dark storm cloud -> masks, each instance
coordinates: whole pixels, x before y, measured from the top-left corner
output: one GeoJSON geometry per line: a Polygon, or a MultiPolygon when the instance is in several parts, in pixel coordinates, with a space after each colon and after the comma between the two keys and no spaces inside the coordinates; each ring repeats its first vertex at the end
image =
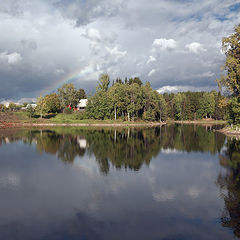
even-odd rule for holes
{"type": "Polygon", "coordinates": [[[60,0],[54,4],[61,12],[65,17],[75,20],[77,26],[85,25],[91,22],[104,17],[110,17],[115,16],[127,6],[126,1],[120,0],[113,1],[107,0],[78,0],[72,1],[60,0]]]}

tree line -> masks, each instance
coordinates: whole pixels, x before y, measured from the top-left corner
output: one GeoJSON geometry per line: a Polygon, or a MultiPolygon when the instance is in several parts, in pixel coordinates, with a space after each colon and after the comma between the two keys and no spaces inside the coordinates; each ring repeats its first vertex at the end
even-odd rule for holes
{"type": "Polygon", "coordinates": [[[224,119],[226,118],[227,107],[227,98],[221,95],[221,93],[216,91],[206,92],[181,92],[183,93],[159,94],[157,91],[153,90],[149,82],[144,85],[138,77],[127,79],[127,78],[123,81],[119,78],[112,82],[112,86],[110,86],[110,79],[108,74],[102,74],[99,80],[99,84],[94,95],[89,98],[89,102],[86,110],[86,114],[89,118],[98,119],[115,119],[129,120],[164,121],[168,119],[181,120],[193,120],[205,118],[224,119]]]}

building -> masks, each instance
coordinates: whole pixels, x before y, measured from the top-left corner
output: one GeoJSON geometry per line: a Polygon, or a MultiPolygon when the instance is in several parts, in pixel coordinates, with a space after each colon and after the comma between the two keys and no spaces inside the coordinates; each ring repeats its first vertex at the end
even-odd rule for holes
{"type": "Polygon", "coordinates": [[[77,110],[81,111],[85,110],[88,102],[88,99],[80,99],[80,100],[77,106],[77,110]]]}
{"type": "Polygon", "coordinates": [[[37,104],[33,103],[29,104],[27,104],[26,107],[26,109],[30,107],[31,106],[34,110],[37,106],[37,104]]]}

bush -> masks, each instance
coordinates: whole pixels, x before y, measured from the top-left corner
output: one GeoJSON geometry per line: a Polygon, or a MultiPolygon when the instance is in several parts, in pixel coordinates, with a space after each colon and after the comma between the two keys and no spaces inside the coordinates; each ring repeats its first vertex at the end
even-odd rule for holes
{"type": "Polygon", "coordinates": [[[65,108],[63,111],[64,114],[72,114],[73,112],[73,110],[68,108],[65,108]]]}

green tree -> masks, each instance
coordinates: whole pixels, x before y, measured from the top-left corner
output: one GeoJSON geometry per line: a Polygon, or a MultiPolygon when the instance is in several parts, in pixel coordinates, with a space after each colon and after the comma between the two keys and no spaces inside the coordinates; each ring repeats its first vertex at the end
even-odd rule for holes
{"type": "Polygon", "coordinates": [[[221,78],[218,82],[220,87],[225,87],[234,95],[239,97],[240,91],[240,24],[234,28],[234,33],[228,37],[223,38],[222,43],[222,48],[225,53],[226,57],[226,59],[224,67],[227,72],[227,75],[221,77],[221,78]]]}
{"type": "Polygon", "coordinates": [[[51,93],[53,94],[46,95],[44,98],[44,104],[46,109],[44,110],[48,113],[55,113],[60,111],[61,110],[61,106],[60,101],[57,94],[55,93],[51,93]]]}
{"type": "Polygon", "coordinates": [[[65,84],[60,88],[58,90],[58,94],[60,102],[62,108],[65,108],[70,105],[71,107],[75,107],[78,103],[78,99],[79,100],[77,96],[77,92],[73,84],[69,83],[71,84],[65,84]]]}
{"type": "Polygon", "coordinates": [[[125,88],[123,84],[118,81],[116,81],[116,82],[109,90],[109,96],[111,100],[113,105],[114,105],[114,117],[116,121],[118,115],[122,113],[123,113],[125,106],[125,88]]]}
{"type": "Polygon", "coordinates": [[[81,99],[86,99],[87,97],[85,92],[84,89],[81,88],[76,91],[76,96],[79,103],[80,98],[81,99]]]}
{"type": "Polygon", "coordinates": [[[43,114],[47,113],[48,109],[46,103],[45,105],[45,101],[43,97],[41,95],[37,100],[37,104],[36,111],[40,114],[41,120],[43,116],[43,114]]]}
{"type": "Polygon", "coordinates": [[[35,109],[33,108],[31,104],[27,107],[27,114],[29,118],[32,118],[33,117],[35,113],[35,109]]]}
{"type": "Polygon", "coordinates": [[[102,120],[104,119],[111,118],[112,113],[113,109],[113,104],[110,98],[109,91],[108,93],[108,88],[110,81],[108,74],[101,74],[99,80],[99,85],[97,86],[96,93],[91,97],[90,97],[87,105],[86,112],[87,116],[94,119],[98,119],[102,120]]]}
{"type": "Polygon", "coordinates": [[[106,92],[108,89],[110,82],[110,78],[108,74],[106,73],[102,74],[101,74],[99,78],[99,84],[97,88],[99,91],[103,91],[106,92]]]}
{"type": "Polygon", "coordinates": [[[231,125],[232,124],[236,125],[240,123],[240,98],[236,97],[232,97],[229,101],[228,110],[228,121],[231,125]]]}

